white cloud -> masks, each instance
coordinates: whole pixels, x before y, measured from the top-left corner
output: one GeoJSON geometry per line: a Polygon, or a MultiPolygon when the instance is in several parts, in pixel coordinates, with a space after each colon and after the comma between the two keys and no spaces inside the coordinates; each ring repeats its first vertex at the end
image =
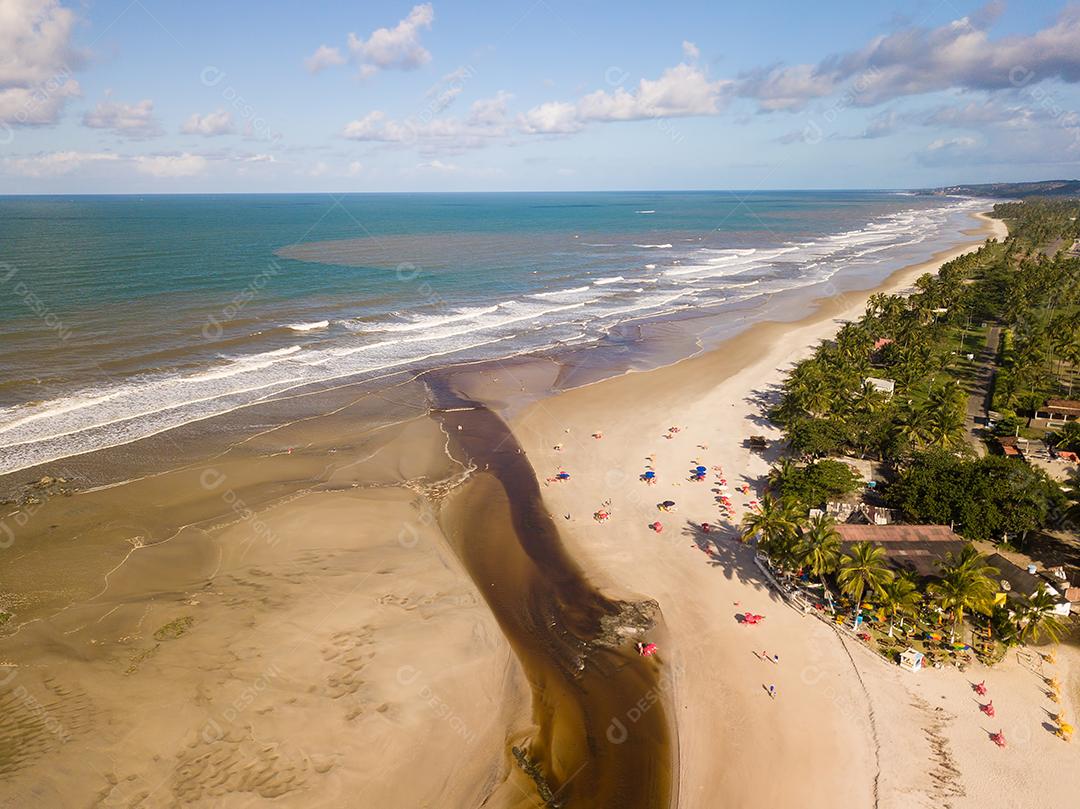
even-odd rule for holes
{"type": "Polygon", "coordinates": [[[363,141],[408,142],[416,139],[415,130],[408,124],[388,119],[383,111],[375,110],[360,118],[346,124],[342,132],[342,136],[349,139],[363,141]]]}
{"type": "Polygon", "coordinates": [[[700,69],[684,64],[666,69],[658,80],[641,79],[635,92],[619,87],[612,95],[604,91],[597,91],[584,97],[578,104],[579,113],[584,120],[593,121],[634,120],[651,118],[713,115],[717,113],[725,91],[730,83],[726,81],[711,81],[700,69]]]}
{"type": "Polygon", "coordinates": [[[940,138],[933,141],[926,146],[928,152],[940,151],[944,149],[969,149],[977,145],[978,141],[974,137],[961,136],[963,137],[944,138],[940,138]]]}
{"type": "Polygon", "coordinates": [[[3,163],[6,173],[32,177],[40,177],[64,175],[91,163],[116,161],[120,159],[116,154],[108,152],[94,152],[60,151],[62,152],[44,153],[31,156],[4,158],[3,163]]]}
{"type": "Polygon", "coordinates": [[[495,96],[477,100],[470,106],[469,123],[480,126],[499,126],[506,121],[508,114],[508,103],[513,99],[513,95],[505,91],[498,91],[495,96]]]}
{"type": "Polygon", "coordinates": [[[414,69],[430,61],[431,55],[420,42],[420,31],[431,27],[434,17],[434,11],[431,2],[413,6],[408,16],[391,29],[385,28],[376,29],[366,40],[361,40],[353,32],[348,35],[348,48],[361,63],[380,69],[395,68],[406,70],[414,69]]]}
{"type": "Polygon", "coordinates": [[[579,131],[589,122],[604,122],[715,115],[720,112],[732,83],[726,80],[713,81],[699,68],[684,63],[665,70],[658,80],[641,79],[636,87],[630,90],[620,87],[613,92],[598,90],[583,97],[575,103],[561,102],[546,102],[531,109],[519,118],[519,129],[530,134],[566,134],[579,131]]]}
{"type": "Polygon", "coordinates": [[[208,137],[234,133],[232,117],[228,111],[220,108],[216,111],[203,115],[196,113],[191,115],[189,119],[182,125],[182,132],[186,134],[196,134],[208,137]]]}
{"type": "Polygon", "coordinates": [[[844,90],[851,106],[873,106],[898,97],[923,94],[950,88],[973,90],[1014,89],[1050,79],[1080,82],[1080,6],[1070,5],[1062,11],[1055,23],[1034,33],[991,39],[987,30],[1001,9],[1001,4],[990,3],[974,16],[960,18],[936,28],[907,27],[872,39],[860,49],[827,58],[815,64],[771,67],[747,73],[738,82],[738,95],[756,99],[762,111],[799,109],[809,101],[844,90]]]}
{"type": "MultiPolygon", "coordinates": [[[[392,28],[378,28],[365,39],[350,31],[347,37],[347,46],[351,58],[359,67],[360,78],[369,78],[381,69],[413,70],[431,61],[431,54],[420,41],[421,30],[430,29],[434,18],[434,10],[430,2],[414,6],[406,17],[400,21],[392,28]]],[[[346,59],[338,48],[322,44],[304,62],[310,72],[317,73],[328,67],[344,64],[346,59]]]]}
{"type": "Polygon", "coordinates": [[[865,129],[859,137],[863,139],[875,139],[888,136],[896,132],[898,125],[898,119],[894,110],[886,110],[870,118],[865,129]]]}
{"type": "Polygon", "coordinates": [[[76,19],[72,11],[64,7],[56,0],[0,0],[0,122],[12,125],[50,124],[56,122],[67,101],[81,94],[79,85],[72,73],[83,64],[86,55],[72,47],[71,36],[76,19]]]}
{"type": "Polygon", "coordinates": [[[697,60],[700,56],[700,50],[696,44],[692,42],[684,40],[682,44],[683,55],[686,60],[691,62],[697,60]]]}
{"type": "Polygon", "coordinates": [[[577,107],[573,104],[565,102],[546,102],[531,109],[520,116],[518,120],[519,128],[524,132],[530,134],[568,134],[580,131],[584,126],[578,115],[577,107]]]}
{"type": "Polygon", "coordinates": [[[417,168],[422,169],[428,169],[440,172],[447,173],[455,172],[460,170],[459,166],[452,163],[447,163],[436,159],[430,161],[417,164],[417,168]]]}
{"type": "Polygon", "coordinates": [[[68,100],[81,96],[80,84],[72,78],[58,77],[38,87],[10,87],[0,90],[0,122],[12,125],[36,125],[51,124],[56,122],[68,100]]]}
{"type": "Polygon", "coordinates": [[[495,96],[474,102],[466,120],[454,117],[445,117],[428,120],[395,120],[388,118],[384,112],[377,110],[346,124],[340,135],[351,140],[399,144],[411,144],[430,149],[459,149],[480,146],[508,133],[506,124],[507,104],[511,97],[508,93],[501,92],[495,96]]]}
{"type": "Polygon", "coordinates": [[[184,152],[176,155],[141,155],[134,158],[135,168],[141,173],[160,178],[176,178],[196,175],[204,171],[209,162],[203,156],[184,152]]]}
{"type": "Polygon", "coordinates": [[[757,99],[762,110],[767,111],[798,109],[811,99],[829,95],[837,89],[837,83],[834,76],[821,73],[816,67],[809,65],[798,65],[791,67],[774,67],[753,71],[742,79],[738,86],[739,94],[757,99]]]}
{"type": "Polygon", "coordinates": [[[89,128],[106,129],[120,136],[131,138],[147,138],[162,134],[162,130],[153,113],[153,101],[146,99],[134,104],[127,104],[107,99],[98,103],[94,109],[84,114],[82,123],[89,128]]]}
{"type": "Polygon", "coordinates": [[[316,74],[329,67],[343,65],[347,61],[338,48],[325,45],[320,45],[313,54],[305,59],[305,66],[310,73],[316,74]]]}

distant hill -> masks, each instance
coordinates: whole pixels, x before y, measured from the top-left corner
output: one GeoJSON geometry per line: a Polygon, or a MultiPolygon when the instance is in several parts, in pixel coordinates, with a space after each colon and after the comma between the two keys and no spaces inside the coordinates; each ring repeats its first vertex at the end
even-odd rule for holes
{"type": "Polygon", "coordinates": [[[1021,198],[1036,196],[1080,196],[1080,180],[1049,180],[1045,181],[1014,183],[994,183],[950,186],[941,188],[922,190],[918,193],[934,195],[960,195],[986,197],[1021,198]]]}

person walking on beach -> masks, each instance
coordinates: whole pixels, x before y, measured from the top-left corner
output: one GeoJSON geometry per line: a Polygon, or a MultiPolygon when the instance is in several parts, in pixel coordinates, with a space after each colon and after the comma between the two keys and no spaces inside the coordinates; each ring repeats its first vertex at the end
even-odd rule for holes
{"type": "Polygon", "coordinates": [[[778,665],[779,661],[779,659],[778,654],[774,654],[772,657],[772,661],[773,663],[778,665]]]}
{"type": "Polygon", "coordinates": [[[776,695],[776,687],[774,684],[770,684],[768,688],[769,694],[771,698],[775,699],[776,695]]]}

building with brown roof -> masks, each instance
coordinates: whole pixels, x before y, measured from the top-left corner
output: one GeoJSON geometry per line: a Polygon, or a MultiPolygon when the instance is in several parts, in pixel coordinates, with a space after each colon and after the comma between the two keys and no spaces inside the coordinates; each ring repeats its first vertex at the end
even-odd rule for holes
{"type": "Polygon", "coordinates": [[[966,542],[947,525],[907,525],[901,524],[879,525],[842,524],[835,526],[842,543],[842,549],[846,552],[852,544],[859,542],[869,542],[883,546],[891,566],[898,569],[910,571],[923,578],[937,574],[940,564],[949,553],[958,554],[966,542]]]}
{"type": "Polygon", "coordinates": [[[1044,405],[1037,409],[1029,423],[1029,426],[1047,429],[1057,428],[1068,422],[1077,420],[1080,416],[1080,401],[1068,399],[1047,399],[1044,405]]]}

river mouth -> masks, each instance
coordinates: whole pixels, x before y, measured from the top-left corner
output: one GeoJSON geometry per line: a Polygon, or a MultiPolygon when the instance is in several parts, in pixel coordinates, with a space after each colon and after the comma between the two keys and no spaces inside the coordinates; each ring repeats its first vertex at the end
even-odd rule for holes
{"type": "Polygon", "coordinates": [[[629,602],[610,599],[593,587],[563,546],[556,525],[544,507],[535,471],[506,423],[490,409],[457,393],[448,374],[425,377],[434,405],[432,414],[449,436],[452,455],[463,456],[476,470],[471,479],[442,506],[443,530],[490,607],[526,673],[533,692],[533,717],[537,732],[513,750],[516,762],[535,783],[540,798],[548,807],[667,807],[673,804],[675,747],[665,706],[671,684],[660,659],[638,657],[633,647],[634,638],[652,638],[663,630],[655,601],[629,602]]]}

